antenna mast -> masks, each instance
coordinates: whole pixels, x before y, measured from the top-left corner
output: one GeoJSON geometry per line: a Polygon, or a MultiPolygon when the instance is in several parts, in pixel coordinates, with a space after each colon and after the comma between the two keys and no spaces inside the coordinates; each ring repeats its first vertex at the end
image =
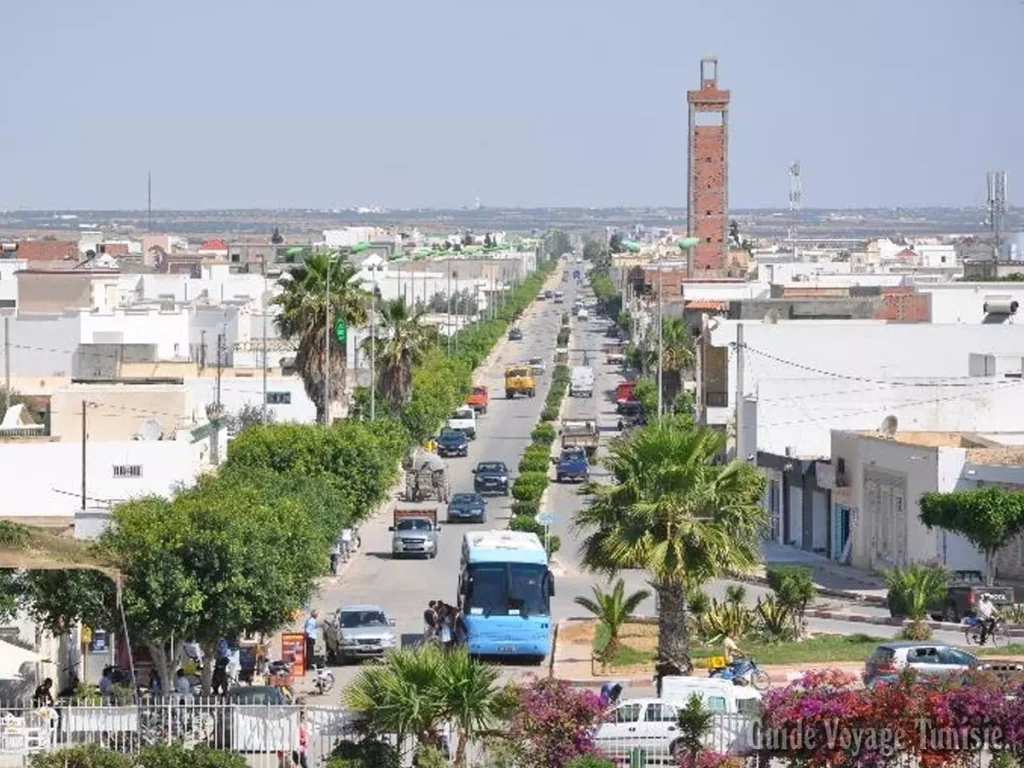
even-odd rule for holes
{"type": "Polygon", "coordinates": [[[795,234],[797,221],[802,204],[802,187],[800,161],[796,160],[788,167],[789,181],[789,210],[793,215],[791,218],[791,223],[788,229],[788,236],[794,258],[796,257],[795,234]]]}
{"type": "Polygon", "coordinates": [[[151,169],[147,169],[147,232],[152,233],[152,196],[151,173],[151,169]]]}
{"type": "Polygon", "coordinates": [[[1006,209],[1007,173],[1003,171],[993,171],[988,173],[986,177],[987,185],[987,205],[993,241],[993,260],[998,262],[1000,251],[1002,227],[1006,209]]]}

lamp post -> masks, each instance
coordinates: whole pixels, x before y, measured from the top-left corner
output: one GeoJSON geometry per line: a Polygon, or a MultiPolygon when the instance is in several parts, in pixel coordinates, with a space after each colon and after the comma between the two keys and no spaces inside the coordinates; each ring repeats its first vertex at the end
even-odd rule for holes
{"type": "Polygon", "coordinates": [[[333,263],[334,256],[333,252],[328,251],[326,258],[325,295],[325,320],[324,353],[325,386],[324,397],[324,428],[329,427],[330,422],[331,372],[330,349],[330,336],[332,331],[331,316],[330,283],[330,274],[333,263]]]}
{"type": "Polygon", "coordinates": [[[370,394],[370,415],[371,421],[375,421],[376,399],[376,346],[375,342],[376,332],[376,308],[377,274],[382,262],[375,260],[369,260],[367,265],[371,272],[372,278],[370,322],[371,359],[370,361],[371,371],[370,394]]]}

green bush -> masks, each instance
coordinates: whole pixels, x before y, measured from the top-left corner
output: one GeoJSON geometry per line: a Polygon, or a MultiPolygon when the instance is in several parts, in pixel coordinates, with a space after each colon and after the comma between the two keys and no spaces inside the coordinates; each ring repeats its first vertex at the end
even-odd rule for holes
{"type": "Polygon", "coordinates": [[[557,336],[556,343],[558,347],[563,348],[567,346],[570,338],[570,331],[568,327],[562,327],[559,331],[557,336]]]}
{"type": "Polygon", "coordinates": [[[544,526],[531,516],[521,515],[513,517],[509,524],[509,529],[513,531],[535,533],[543,540],[545,530],[544,526]]]}
{"type": "Polygon", "coordinates": [[[549,481],[548,477],[546,472],[526,472],[518,476],[513,483],[512,490],[513,497],[516,501],[537,502],[540,498],[549,481]]]}
{"type": "Polygon", "coordinates": [[[562,382],[567,384],[572,376],[568,365],[560,363],[561,364],[556,365],[554,369],[552,378],[554,382],[562,382]]]}
{"type": "Polygon", "coordinates": [[[520,460],[518,467],[519,473],[536,472],[545,472],[550,466],[550,459],[547,453],[542,457],[524,455],[520,460]]]}
{"type": "MultiPolygon", "coordinates": [[[[561,547],[561,539],[559,535],[555,534],[550,534],[548,538],[548,549],[549,555],[553,555],[560,551],[561,547]]],[[[543,543],[543,536],[542,541],[543,543]]]]}
{"type": "Polygon", "coordinates": [[[770,588],[774,591],[780,603],[787,608],[795,612],[801,619],[806,606],[815,595],[816,591],[810,568],[797,565],[777,565],[768,567],[766,571],[766,579],[770,588]]]}
{"type": "Polygon", "coordinates": [[[541,413],[541,420],[544,422],[553,422],[558,419],[559,414],[559,410],[557,407],[545,406],[541,413]]]}
{"type": "Polygon", "coordinates": [[[159,745],[142,749],[138,754],[134,763],[137,768],[246,768],[247,764],[244,756],[236,753],[212,749],[204,746],[199,746],[192,750],[185,749],[184,745],[177,744],[173,745],[159,745]]]}
{"type": "Polygon", "coordinates": [[[326,768],[401,768],[401,757],[396,749],[388,744],[375,741],[366,741],[359,743],[348,741],[342,741],[335,748],[326,764],[326,768]]]}
{"type": "Polygon", "coordinates": [[[536,426],[531,433],[531,440],[535,445],[546,446],[550,446],[555,440],[557,432],[555,427],[552,424],[542,423],[536,426]]]}
{"type": "Polygon", "coordinates": [[[29,765],[33,768],[132,768],[132,762],[129,756],[105,749],[98,744],[89,744],[58,749],[47,752],[37,753],[31,756],[29,765]]]}
{"type": "Polygon", "coordinates": [[[550,462],[550,449],[549,445],[542,445],[530,444],[524,451],[523,458],[538,458],[542,459],[546,462],[550,462]]]}
{"type": "Polygon", "coordinates": [[[526,515],[531,517],[537,515],[539,511],[539,502],[527,502],[513,502],[511,506],[512,515],[516,517],[526,515]]]}

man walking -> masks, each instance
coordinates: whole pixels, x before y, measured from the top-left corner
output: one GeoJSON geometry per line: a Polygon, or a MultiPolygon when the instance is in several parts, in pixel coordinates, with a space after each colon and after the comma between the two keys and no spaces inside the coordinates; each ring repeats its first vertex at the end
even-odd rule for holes
{"type": "Polygon", "coordinates": [[[319,628],[319,610],[313,609],[304,624],[305,642],[305,649],[304,670],[312,668],[315,654],[315,649],[319,628]]]}
{"type": "Polygon", "coordinates": [[[438,616],[436,610],[436,600],[430,600],[428,606],[423,615],[424,623],[424,641],[428,642],[433,639],[436,634],[438,622],[438,616]]]}
{"type": "Polygon", "coordinates": [[[337,576],[339,564],[342,553],[342,547],[340,539],[336,539],[332,547],[330,558],[330,568],[332,576],[337,576]]]}

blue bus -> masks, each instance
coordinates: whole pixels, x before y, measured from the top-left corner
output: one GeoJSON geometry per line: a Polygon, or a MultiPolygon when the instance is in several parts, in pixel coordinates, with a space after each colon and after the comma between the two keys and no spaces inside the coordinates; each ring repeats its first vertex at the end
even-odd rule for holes
{"type": "Polygon", "coordinates": [[[463,537],[459,581],[459,603],[468,633],[467,646],[472,655],[528,657],[539,663],[550,653],[552,629],[550,599],[554,594],[554,579],[549,567],[545,548],[536,534],[504,530],[468,532],[463,537]]]}

